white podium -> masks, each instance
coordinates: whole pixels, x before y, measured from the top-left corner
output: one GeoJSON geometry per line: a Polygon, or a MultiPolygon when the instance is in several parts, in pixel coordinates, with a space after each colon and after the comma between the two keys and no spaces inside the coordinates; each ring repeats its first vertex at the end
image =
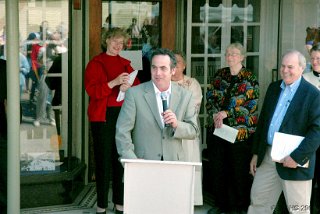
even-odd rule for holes
{"type": "Polygon", "coordinates": [[[193,204],[194,200],[194,192],[195,170],[196,166],[201,166],[201,163],[170,161],[159,161],[135,159],[123,159],[120,161],[124,163],[124,214],[194,214],[194,208],[193,204]]]}

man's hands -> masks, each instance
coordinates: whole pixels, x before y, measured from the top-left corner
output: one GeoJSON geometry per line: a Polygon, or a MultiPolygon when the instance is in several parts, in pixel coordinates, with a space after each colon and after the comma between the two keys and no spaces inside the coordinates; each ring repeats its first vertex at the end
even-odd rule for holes
{"type": "MultiPolygon", "coordinates": [[[[284,167],[291,168],[297,168],[298,165],[297,162],[296,162],[289,156],[287,156],[281,160],[280,163],[282,163],[284,167]]],[[[258,157],[257,155],[253,155],[253,156],[250,163],[250,175],[251,173],[254,177],[256,172],[257,166],[257,161],[258,157]]]]}
{"type": "Polygon", "coordinates": [[[178,125],[176,116],[174,112],[171,111],[173,110],[167,109],[166,111],[162,113],[163,119],[165,124],[170,124],[172,128],[176,129],[178,125]]]}
{"type": "Polygon", "coordinates": [[[281,160],[280,163],[282,163],[284,167],[291,168],[297,168],[297,164],[298,166],[297,162],[296,162],[289,156],[287,156],[281,160]]]}

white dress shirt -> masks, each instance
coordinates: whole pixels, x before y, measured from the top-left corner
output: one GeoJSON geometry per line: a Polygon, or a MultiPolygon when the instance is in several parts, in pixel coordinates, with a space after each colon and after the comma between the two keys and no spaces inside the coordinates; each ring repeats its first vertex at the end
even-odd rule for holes
{"type": "MultiPolygon", "coordinates": [[[[161,96],[161,93],[166,93],[167,97],[167,104],[169,108],[170,104],[169,106],[170,102],[171,88],[171,81],[168,89],[168,90],[162,92],[158,89],[154,83],[153,84],[155,92],[157,102],[158,110],[160,118],[163,118],[162,114],[163,112],[163,108],[161,96]]],[[[165,121],[161,120],[162,121],[162,125],[164,128],[164,122],[165,121]]]]}

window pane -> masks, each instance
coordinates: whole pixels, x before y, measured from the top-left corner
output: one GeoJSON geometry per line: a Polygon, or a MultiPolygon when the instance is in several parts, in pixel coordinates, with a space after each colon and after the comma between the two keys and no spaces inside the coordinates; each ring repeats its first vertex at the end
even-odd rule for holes
{"type": "Polygon", "coordinates": [[[258,26],[250,26],[248,27],[247,36],[247,52],[259,52],[260,33],[260,27],[258,26]]]}
{"type": "Polygon", "coordinates": [[[210,27],[208,28],[209,32],[208,37],[208,53],[215,53],[213,54],[220,53],[221,51],[221,28],[220,26],[218,27],[210,27]]]}
{"type": "Polygon", "coordinates": [[[243,26],[232,26],[231,29],[231,41],[229,42],[233,43],[237,42],[242,44],[243,46],[244,39],[244,35],[243,26]]]}
{"type": "Polygon", "coordinates": [[[249,0],[248,3],[247,11],[248,15],[248,21],[251,22],[260,22],[260,6],[261,2],[258,0],[249,0]]]}
{"type": "Polygon", "coordinates": [[[203,84],[204,82],[204,59],[202,58],[192,58],[191,61],[191,75],[192,77],[197,79],[200,84],[203,84]]]}
{"type": "Polygon", "coordinates": [[[221,23],[222,21],[222,13],[223,5],[221,0],[211,0],[209,1],[209,5],[208,22],[211,23],[221,23]]]}
{"type": "Polygon", "coordinates": [[[232,7],[232,11],[231,18],[232,22],[237,23],[244,22],[242,21],[246,20],[245,15],[245,11],[244,0],[233,0],[232,7]]]}
{"type": "Polygon", "coordinates": [[[5,49],[6,41],[6,37],[5,20],[6,22],[5,15],[5,2],[4,0],[0,0],[0,58],[1,58],[5,59],[6,57],[5,49]]]}
{"type": "Polygon", "coordinates": [[[141,1],[137,2],[129,1],[123,1],[119,2],[115,1],[102,1],[102,26],[104,29],[108,29],[112,27],[118,27],[127,29],[127,32],[131,38],[127,46],[127,50],[142,50],[143,54],[147,54],[148,51],[153,48],[160,47],[160,25],[161,25],[159,16],[160,8],[160,2],[147,2],[141,1]]]}
{"type": "Polygon", "coordinates": [[[62,89],[62,79],[68,75],[68,24],[69,20],[68,11],[69,0],[44,1],[24,1],[19,3],[19,12],[20,54],[20,99],[22,110],[22,120],[20,128],[21,166],[21,170],[22,174],[47,173],[66,171],[67,167],[66,158],[68,145],[67,138],[67,124],[62,124],[62,115],[67,116],[67,108],[63,108],[63,103],[67,103],[67,95],[64,99],[61,92],[66,89],[62,89]]]}
{"type": "Polygon", "coordinates": [[[192,0],[192,22],[195,23],[204,22],[205,20],[205,15],[204,11],[205,5],[206,0],[192,0]]]}
{"type": "Polygon", "coordinates": [[[208,79],[207,83],[210,84],[213,79],[214,75],[215,74],[217,70],[221,68],[221,61],[220,57],[212,57],[208,58],[208,79]]]}
{"type": "Polygon", "coordinates": [[[234,6],[235,5],[242,8],[245,6],[245,0],[232,0],[232,5],[234,6]]]}
{"type": "Polygon", "coordinates": [[[247,68],[253,72],[257,77],[258,79],[259,71],[259,57],[257,56],[247,56],[246,61],[246,68],[247,68]]]}
{"type": "Polygon", "coordinates": [[[204,37],[204,32],[203,28],[199,27],[192,27],[192,37],[193,37],[191,45],[191,53],[204,53],[204,42],[205,44],[204,37]]]}

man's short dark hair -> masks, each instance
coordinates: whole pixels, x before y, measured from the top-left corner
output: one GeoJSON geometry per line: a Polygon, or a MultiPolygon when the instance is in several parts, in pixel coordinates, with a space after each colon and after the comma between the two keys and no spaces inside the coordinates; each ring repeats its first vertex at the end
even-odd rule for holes
{"type": "Polygon", "coordinates": [[[153,49],[151,56],[151,62],[153,58],[153,57],[157,55],[168,55],[170,59],[171,63],[170,62],[170,67],[171,69],[175,68],[177,63],[176,60],[174,53],[170,50],[168,49],[162,48],[158,48],[154,50],[153,49]]]}

